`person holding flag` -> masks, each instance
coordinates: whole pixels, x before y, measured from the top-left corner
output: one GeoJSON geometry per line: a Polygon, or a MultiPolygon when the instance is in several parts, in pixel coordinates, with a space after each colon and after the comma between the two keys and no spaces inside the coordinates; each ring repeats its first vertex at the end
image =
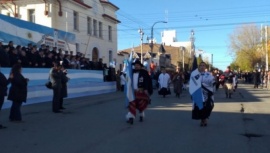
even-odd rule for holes
{"type": "Polygon", "coordinates": [[[189,92],[192,98],[193,103],[192,118],[193,119],[197,120],[201,120],[200,126],[207,126],[207,120],[210,116],[211,113],[214,106],[214,84],[215,80],[213,76],[209,72],[205,72],[206,67],[206,63],[202,62],[199,64],[199,68],[197,68],[197,62],[196,57],[194,57],[193,68],[193,70],[191,74],[189,85],[189,92]]]}
{"type": "Polygon", "coordinates": [[[143,64],[138,60],[136,60],[131,66],[131,60],[128,62],[130,62],[127,69],[131,70],[133,64],[134,68],[134,69],[132,73],[131,74],[128,70],[127,77],[126,90],[128,101],[128,107],[129,111],[127,115],[126,114],[127,121],[128,123],[133,124],[134,120],[136,116],[136,110],[138,109],[140,114],[140,118],[139,120],[141,123],[144,119],[144,112],[150,102],[150,95],[152,95],[153,91],[151,79],[147,71],[148,70],[143,69],[143,64]],[[134,97],[131,95],[134,94],[134,97]]]}

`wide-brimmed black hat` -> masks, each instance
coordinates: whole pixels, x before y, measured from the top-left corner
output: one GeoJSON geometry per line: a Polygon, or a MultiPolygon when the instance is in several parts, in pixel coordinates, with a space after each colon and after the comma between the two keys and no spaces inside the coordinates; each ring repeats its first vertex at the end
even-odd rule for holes
{"type": "Polygon", "coordinates": [[[132,62],[132,65],[138,64],[143,67],[143,65],[140,60],[136,60],[133,64],[132,62]]]}

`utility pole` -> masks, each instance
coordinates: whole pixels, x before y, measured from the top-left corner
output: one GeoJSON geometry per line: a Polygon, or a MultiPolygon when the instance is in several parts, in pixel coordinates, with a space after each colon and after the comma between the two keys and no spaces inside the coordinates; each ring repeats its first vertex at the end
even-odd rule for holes
{"type": "Polygon", "coordinates": [[[265,67],[266,65],[265,70],[268,71],[268,26],[265,26],[265,39],[266,45],[265,43],[266,47],[264,48],[266,48],[265,52],[266,56],[265,55],[266,59],[264,60],[266,60],[265,63],[266,61],[265,65],[266,63],[265,67]]]}
{"type": "Polygon", "coordinates": [[[143,48],[143,37],[144,33],[142,28],[137,31],[140,33],[141,47],[141,63],[143,63],[143,50],[142,52],[143,48]]]}

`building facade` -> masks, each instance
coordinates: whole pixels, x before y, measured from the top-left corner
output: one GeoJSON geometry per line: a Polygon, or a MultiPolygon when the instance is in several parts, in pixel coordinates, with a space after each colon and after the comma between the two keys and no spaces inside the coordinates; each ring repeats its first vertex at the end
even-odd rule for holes
{"type": "Polygon", "coordinates": [[[95,62],[101,59],[108,65],[117,57],[117,24],[121,22],[117,19],[116,12],[119,8],[107,0],[5,0],[0,2],[0,10],[1,14],[42,25],[52,28],[64,31],[75,34],[76,38],[76,41],[73,47],[69,47],[68,50],[71,54],[75,55],[78,51],[91,61],[95,62]]]}

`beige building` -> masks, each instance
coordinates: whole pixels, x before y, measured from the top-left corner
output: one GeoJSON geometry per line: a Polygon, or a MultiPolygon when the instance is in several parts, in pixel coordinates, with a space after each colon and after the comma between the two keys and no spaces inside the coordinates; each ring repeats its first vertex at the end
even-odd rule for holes
{"type": "Polygon", "coordinates": [[[92,61],[96,61],[100,58],[102,58],[104,63],[107,63],[107,66],[117,55],[117,24],[121,22],[117,19],[116,12],[119,8],[107,0],[5,0],[0,2],[0,12],[1,14],[13,17],[45,26],[75,34],[76,38],[76,42],[73,47],[69,47],[69,51],[73,51],[73,55],[79,52],[83,54],[92,61]]]}

